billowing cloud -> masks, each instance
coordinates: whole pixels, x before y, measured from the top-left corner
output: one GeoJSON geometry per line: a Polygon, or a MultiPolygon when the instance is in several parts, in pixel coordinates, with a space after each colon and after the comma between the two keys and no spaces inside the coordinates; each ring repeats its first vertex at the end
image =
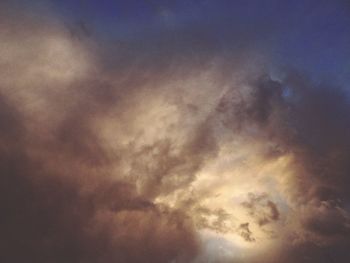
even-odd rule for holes
{"type": "MultiPolygon", "coordinates": [[[[39,16],[3,3],[0,19],[0,170],[2,177],[0,185],[0,207],[2,214],[0,221],[0,262],[196,262],[341,262],[349,262],[350,200],[349,190],[350,158],[350,108],[347,92],[330,83],[318,83],[308,78],[307,74],[289,69],[281,70],[280,74],[270,74],[270,54],[261,55],[251,46],[245,48],[235,46],[228,50],[220,48],[197,27],[173,30],[174,35],[164,32],[145,40],[142,45],[135,39],[113,46],[102,43],[92,35],[76,32],[53,15],[39,16]]],[[[252,40],[256,30],[247,33],[252,40]]]]}

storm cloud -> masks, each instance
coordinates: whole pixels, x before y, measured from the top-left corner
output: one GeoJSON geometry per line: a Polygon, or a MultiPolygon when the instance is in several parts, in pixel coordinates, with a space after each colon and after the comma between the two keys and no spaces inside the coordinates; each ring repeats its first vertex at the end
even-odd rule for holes
{"type": "MultiPolygon", "coordinates": [[[[329,80],[316,80],[302,70],[286,66],[277,70],[269,50],[265,52],[253,43],[264,43],[256,28],[249,28],[243,34],[241,25],[233,25],[233,36],[227,37],[224,45],[216,39],[214,29],[203,30],[203,25],[195,23],[189,27],[164,28],[155,34],[144,35],[112,43],[98,38],[87,23],[66,23],[54,12],[26,9],[10,3],[2,3],[0,14],[0,210],[0,262],[102,262],[243,262],[336,262],[343,263],[350,261],[350,191],[350,103],[346,89],[329,80]]],[[[159,19],[170,18],[172,13],[155,5],[159,19]]],[[[271,23],[259,26],[259,32],[270,36],[271,23]]]]}

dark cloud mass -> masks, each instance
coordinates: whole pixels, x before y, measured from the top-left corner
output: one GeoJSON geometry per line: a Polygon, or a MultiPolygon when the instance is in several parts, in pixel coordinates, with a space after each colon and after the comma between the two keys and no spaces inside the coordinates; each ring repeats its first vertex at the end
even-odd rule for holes
{"type": "Polygon", "coordinates": [[[279,219],[279,212],[277,207],[275,203],[268,199],[266,194],[262,194],[257,196],[255,194],[251,193],[249,195],[249,201],[246,201],[241,204],[248,210],[250,215],[254,218],[256,218],[257,221],[259,225],[263,225],[267,224],[271,221],[275,221],[279,219]]]}
{"type": "MultiPolygon", "coordinates": [[[[100,263],[123,262],[182,263],[223,262],[350,263],[350,104],[347,90],[331,81],[314,80],[307,73],[286,67],[277,70],[270,53],[252,43],[266,44],[255,28],[242,32],[241,26],[232,25],[234,36],[227,37],[225,46],[216,37],[214,28],[204,30],[196,20],[187,28],[171,23],[171,10],[153,3],[166,26],[156,33],[115,41],[99,40],[87,23],[70,26],[51,11],[34,11],[26,6],[25,10],[17,2],[0,4],[0,211],[0,262],[9,263],[31,262],[36,263],[100,263]],[[224,199],[225,190],[229,197],[224,199]]],[[[269,22],[261,26],[261,34],[268,34],[269,22]]]]}

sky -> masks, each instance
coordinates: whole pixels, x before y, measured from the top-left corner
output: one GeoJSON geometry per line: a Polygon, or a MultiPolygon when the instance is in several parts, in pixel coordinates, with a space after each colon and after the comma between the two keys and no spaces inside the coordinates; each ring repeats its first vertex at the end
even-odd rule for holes
{"type": "Polygon", "coordinates": [[[146,263],[305,263],[350,262],[350,104],[349,98],[350,64],[350,5],[348,1],[269,1],[213,0],[179,1],[133,0],[129,1],[7,0],[0,2],[0,181],[0,262],[71,263],[146,263]]]}
{"type": "Polygon", "coordinates": [[[215,43],[222,48],[229,49],[238,41],[248,33],[254,34],[253,38],[244,45],[263,46],[265,52],[271,52],[277,63],[307,70],[314,74],[321,75],[325,74],[345,78],[349,69],[349,53],[348,49],[350,38],[348,31],[350,20],[349,16],[350,8],[347,1],[211,1],[154,1],[102,1],[98,4],[94,1],[53,1],[54,9],[73,22],[84,22],[98,34],[110,39],[137,39],[141,42],[162,30],[170,33],[185,30],[190,27],[198,27],[215,43]]]}

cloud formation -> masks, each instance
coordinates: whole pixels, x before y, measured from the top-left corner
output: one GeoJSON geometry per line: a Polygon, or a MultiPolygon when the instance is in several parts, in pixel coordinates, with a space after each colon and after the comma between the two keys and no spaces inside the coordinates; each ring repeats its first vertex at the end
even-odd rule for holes
{"type": "Polygon", "coordinates": [[[350,224],[349,206],[350,142],[350,105],[345,91],[329,83],[318,83],[308,78],[307,74],[289,69],[273,78],[266,65],[267,57],[259,56],[253,48],[235,47],[231,50],[222,50],[203,35],[199,44],[191,32],[201,33],[198,27],[176,32],[176,42],[166,32],[140,44],[134,41],[114,46],[104,45],[90,35],[79,34],[50,15],[38,18],[35,14],[2,4],[0,19],[0,127],[0,170],[2,177],[0,185],[0,208],[3,215],[0,220],[0,262],[192,262],[201,263],[208,259],[212,262],[348,262],[350,255],[348,251],[350,224]]]}

